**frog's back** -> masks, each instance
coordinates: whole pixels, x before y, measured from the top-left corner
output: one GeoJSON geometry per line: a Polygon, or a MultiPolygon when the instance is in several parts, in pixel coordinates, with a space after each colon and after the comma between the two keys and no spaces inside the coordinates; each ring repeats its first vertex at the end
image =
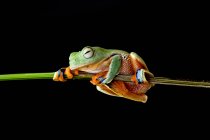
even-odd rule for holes
{"type": "Polygon", "coordinates": [[[110,49],[108,50],[114,54],[126,55],[130,55],[129,54],[127,51],[114,49],[110,49]]]}

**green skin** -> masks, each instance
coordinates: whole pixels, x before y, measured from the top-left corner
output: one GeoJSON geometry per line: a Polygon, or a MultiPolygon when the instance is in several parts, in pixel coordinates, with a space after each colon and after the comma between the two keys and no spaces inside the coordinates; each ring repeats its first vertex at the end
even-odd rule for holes
{"type": "MultiPolygon", "coordinates": [[[[111,82],[113,79],[119,72],[121,65],[121,59],[120,55],[124,54],[128,54],[130,53],[120,50],[106,49],[99,47],[92,47],[88,46],[79,51],[80,52],[75,52],[71,53],[69,58],[70,68],[72,70],[74,70],[84,66],[88,66],[88,65],[97,63],[106,59],[112,56],[112,60],[110,65],[109,68],[108,72],[106,76],[106,79],[102,82],[106,84],[111,82]],[[84,57],[85,51],[86,53],[87,48],[92,48],[90,49],[94,51],[93,55],[89,58],[84,57]]],[[[90,71],[88,72],[92,73],[96,73],[98,72],[90,71]]]]}

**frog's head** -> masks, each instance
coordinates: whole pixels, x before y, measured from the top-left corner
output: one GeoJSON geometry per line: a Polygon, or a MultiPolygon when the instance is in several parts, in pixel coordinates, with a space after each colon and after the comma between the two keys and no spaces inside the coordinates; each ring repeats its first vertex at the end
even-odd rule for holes
{"type": "Polygon", "coordinates": [[[72,70],[76,69],[93,64],[94,64],[100,61],[109,57],[110,55],[109,50],[99,47],[95,47],[88,46],[84,47],[81,51],[77,52],[72,52],[70,55],[69,59],[70,69],[72,70]]]}

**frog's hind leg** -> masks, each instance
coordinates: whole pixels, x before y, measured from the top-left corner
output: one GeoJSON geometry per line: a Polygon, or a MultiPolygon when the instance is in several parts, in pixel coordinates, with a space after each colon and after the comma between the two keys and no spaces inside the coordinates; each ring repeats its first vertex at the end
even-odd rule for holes
{"type": "Polygon", "coordinates": [[[147,95],[146,95],[143,93],[141,93],[137,94],[132,92],[128,90],[124,83],[121,81],[113,81],[110,85],[110,87],[118,96],[132,100],[144,103],[146,103],[147,99],[148,99],[147,95]]]}
{"type": "Polygon", "coordinates": [[[131,52],[130,55],[132,59],[131,58],[132,67],[134,68],[135,72],[136,73],[132,76],[131,81],[132,81],[137,84],[142,83],[148,83],[147,78],[150,77],[148,78],[153,78],[154,76],[148,69],[147,65],[146,64],[142,58],[137,54],[133,52],[131,52]],[[139,76],[140,74],[140,77],[137,76],[139,76]],[[138,75],[137,74],[138,72],[138,75]]]}
{"type": "Polygon", "coordinates": [[[97,90],[108,95],[114,96],[118,96],[116,93],[105,84],[100,84],[96,86],[97,90]]]}
{"type": "Polygon", "coordinates": [[[105,84],[100,84],[96,86],[98,91],[99,91],[108,95],[119,97],[121,97],[136,101],[145,103],[147,100],[147,96],[144,94],[136,94],[129,91],[126,87],[122,81],[114,81],[107,85],[105,84]]]}
{"type": "Polygon", "coordinates": [[[135,52],[131,52],[130,54],[133,67],[135,70],[139,69],[139,68],[148,70],[148,68],[144,60],[137,54],[135,52]]]}

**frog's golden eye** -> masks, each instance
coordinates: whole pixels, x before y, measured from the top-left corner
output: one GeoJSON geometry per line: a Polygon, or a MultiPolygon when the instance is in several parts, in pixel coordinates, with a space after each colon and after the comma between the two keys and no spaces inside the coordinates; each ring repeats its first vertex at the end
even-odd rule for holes
{"type": "Polygon", "coordinates": [[[91,58],[93,56],[94,52],[92,48],[86,47],[83,49],[83,56],[86,58],[91,58]]]}

